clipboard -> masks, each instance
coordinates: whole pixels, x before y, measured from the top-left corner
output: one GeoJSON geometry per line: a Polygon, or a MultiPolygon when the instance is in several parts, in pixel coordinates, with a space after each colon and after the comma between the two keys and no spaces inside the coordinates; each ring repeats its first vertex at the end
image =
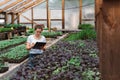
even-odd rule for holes
{"type": "Polygon", "coordinates": [[[42,49],[46,44],[46,42],[36,42],[36,43],[33,48],[34,49],[42,49]]]}

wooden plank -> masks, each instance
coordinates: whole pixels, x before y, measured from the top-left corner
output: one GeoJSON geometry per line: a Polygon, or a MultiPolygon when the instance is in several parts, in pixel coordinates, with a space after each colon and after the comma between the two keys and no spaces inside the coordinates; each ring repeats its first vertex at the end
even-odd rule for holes
{"type": "Polygon", "coordinates": [[[16,0],[16,1],[8,5],[2,9],[1,8],[0,12],[2,12],[6,10],[15,5],[22,1],[23,0],[16,0]]]}
{"type": "Polygon", "coordinates": [[[26,6],[20,10],[19,10],[14,13],[20,13],[21,14],[29,9],[38,5],[46,1],[44,0],[37,0],[33,2],[26,6]]]}
{"type": "Polygon", "coordinates": [[[9,10],[8,9],[7,13],[14,12],[18,10],[19,10],[24,7],[28,4],[34,0],[26,0],[22,2],[22,3],[15,6],[9,10]]]}
{"type": "MultiPolygon", "coordinates": [[[[120,0],[112,1],[114,0],[109,0],[109,3],[108,0],[103,0],[103,3],[101,8],[100,11],[99,15],[97,17],[97,29],[98,29],[97,31],[98,39],[100,39],[98,43],[99,43],[99,49],[100,63],[101,79],[102,80],[120,80],[120,68],[119,70],[120,66],[120,26],[119,28],[120,22],[120,10],[119,12],[120,6],[120,0]]],[[[96,6],[98,7],[97,4],[96,6]]]]}
{"type": "Polygon", "coordinates": [[[4,18],[0,18],[1,19],[6,19],[4,18]]]}
{"type": "Polygon", "coordinates": [[[20,24],[33,24],[30,22],[20,22],[20,24]]]}
{"type": "MultiPolygon", "coordinates": [[[[47,19],[32,19],[35,21],[47,21],[47,19]]],[[[51,21],[62,21],[62,19],[51,19],[51,21]]]]}
{"type": "MultiPolygon", "coordinates": [[[[23,15],[20,16],[22,16],[27,20],[31,22],[32,23],[32,21],[32,20],[27,17],[23,15]]],[[[35,22],[33,22],[34,24],[38,24],[35,22]]]]}
{"type": "Polygon", "coordinates": [[[82,19],[82,21],[95,21],[95,19],[82,19]]]}
{"type": "Polygon", "coordinates": [[[62,0],[62,29],[66,28],[65,27],[65,9],[64,11],[65,7],[65,0],[62,0]]]}
{"type": "Polygon", "coordinates": [[[79,24],[82,24],[82,0],[79,0],[80,7],[79,12],[79,24]]]}
{"type": "Polygon", "coordinates": [[[47,21],[47,19],[32,19],[35,21],[47,21]]]}
{"type": "Polygon", "coordinates": [[[1,6],[9,2],[11,0],[5,0],[1,2],[0,1],[0,6],[1,6]]]}

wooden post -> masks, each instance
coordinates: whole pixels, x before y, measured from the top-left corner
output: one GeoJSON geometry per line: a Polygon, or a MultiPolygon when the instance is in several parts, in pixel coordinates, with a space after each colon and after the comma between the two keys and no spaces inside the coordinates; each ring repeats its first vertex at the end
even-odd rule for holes
{"type": "Polygon", "coordinates": [[[79,10],[80,8],[79,12],[80,10],[79,14],[80,12],[79,17],[80,17],[79,20],[79,24],[82,24],[82,0],[79,0],[79,5],[80,7],[79,10]]]}
{"type": "Polygon", "coordinates": [[[62,29],[65,29],[65,0],[62,0],[62,29]]]}
{"type": "Polygon", "coordinates": [[[33,14],[34,16],[33,10],[33,6],[31,9],[31,15],[32,23],[31,21],[32,25],[32,29],[34,25],[33,22],[33,14]]]}
{"type": "Polygon", "coordinates": [[[96,24],[97,26],[98,45],[99,49],[100,64],[101,80],[120,80],[120,29],[119,25],[120,21],[120,10],[119,12],[120,6],[120,0],[112,1],[114,0],[109,0],[109,3],[108,0],[103,0],[103,3],[102,0],[99,0],[99,2],[96,1],[97,10],[99,10],[96,12],[100,11],[96,18],[97,20],[96,24]],[[102,2],[102,6],[101,4],[102,2]]]}
{"type": "Polygon", "coordinates": [[[8,18],[8,14],[6,12],[5,14],[5,24],[7,24],[8,18]]]}
{"type": "Polygon", "coordinates": [[[20,17],[19,13],[15,14],[17,15],[17,22],[19,25],[20,21],[20,17]]]}
{"type": "Polygon", "coordinates": [[[50,32],[49,20],[49,6],[48,8],[49,4],[48,0],[46,0],[46,6],[47,18],[47,27],[49,30],[50,32]]]}
{"type": "Polygon", "coordinates": [[[11,16],[12,16],[11,21],[12,24],[14,24],[14,13],[12,13],[11,16]]]}
{"type": "Polygon", "coordinates": [[[51,30],[51,22],[50,15],[51,17],[50,10],[48,10],[49,15],[48,16],[48,23],[49,27],[48,28],[50,32],[51,30]]]}

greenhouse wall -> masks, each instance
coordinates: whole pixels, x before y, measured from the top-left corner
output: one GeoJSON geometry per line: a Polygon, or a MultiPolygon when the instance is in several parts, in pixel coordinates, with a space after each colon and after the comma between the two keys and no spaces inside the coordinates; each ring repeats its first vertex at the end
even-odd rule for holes
{"type": "MultiPolygon", "coordinates": [[[[79,20],[79,8],[80,8],[79,4],[79,0],[65,0],[65,29],[76,29],[78,28],[79,20]]],[[[62,19],[62,5],[61,0],[58,0],[54,1],[49,1],[49,7],[50,15],[50,19],[62,19]]],[[[82,8],[83,6],[82,11],[82,19],[94,19],[94,0],[91,0],[89,3],[88,0],[84,0],[83,3],[82,8]]],[[[43,3],[33,8],[34,19],[47,19],[46,4],[46,2],[43,3]]],[[[62,29],[62,21],[51,21],[50,24],[51,22],[51,27],[55,27],[59,29],[62,29]]],[[[31,18],[31,10],[28,11],[22,14],[23,15],[29,18],[30,20],[31,18]]],[[[44,24],[47,28],[47,20],[45,21],[37,21],[38,24],[44,24]]],[[[22,17],[19,18],[21,18],[20,20],[21,24],[23,22],[29,22],[29,21],[22,17]]],[[[84,21],[81,23],[89,23],[94,25],[94,21],[84,21]]],[[[28,26],[31,27],[30,23],[28,26]]]]}

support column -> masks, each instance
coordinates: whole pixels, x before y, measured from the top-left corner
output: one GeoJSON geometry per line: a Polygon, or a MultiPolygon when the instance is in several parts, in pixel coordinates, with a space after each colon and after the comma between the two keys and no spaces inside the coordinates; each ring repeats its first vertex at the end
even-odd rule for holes
{"type": "Polygon", "coordinates": [[[108,0],[98,0],[99,2],[96,1],[96,7],[97,5],[96,9],[97,8],[96,12],[98,12],[96,17],[97,21],[96,23],[97,27],[97,35],[99,52],[100,62],[100,66],[101,80],[120,80],[120,26],[119,28],[120,24],[120,0],[112,1],[114,0],[109,0],[109,3],[108,0]]]}
{"type": "Polygon", "coordinates": [[[49,30],[50,32],[50,24],[49,19],[50,15],[49,10],[49,2],[50,1],[46,0],[46,8],[47,12],[46,10],[47,14],[47,27],[49,30]]]}
{"type": "Polygon", "coordinates": [[[31,21],[32,29],[34,25],[33,22],[33,14],[34,16],[33,10],[33,6],[31,9],[31,17],[32,23],[31,21]]]}
{"type": "Polygon", "coordinates": [[[9,14],[5,13],[5,24],[7,24],[8,20],[8,15],[9,14]]]}
{"type": "Polygon", "coordinates": [[[79,0],[79,5],[80,7],[79,10],[80,8],[79,13],[79,24],[82,24],[82,0],[79,0]]]}
{"type": "Polygon", "coordinates": [[[14,24],[14,13],[12,13],[11,16],[12,16],[11,21],[12,24],[14,24]]]}
{"type": "Polygon", "coordinates": [[[62,29],[65,29],[65,0],[62,0],[62,29]]]}
{"type": "Polygon", "coordinates": [[[15,14],[17,15],[17,24],[21,23],[20,22],[20,17],[19,13],[15,14]]]}

